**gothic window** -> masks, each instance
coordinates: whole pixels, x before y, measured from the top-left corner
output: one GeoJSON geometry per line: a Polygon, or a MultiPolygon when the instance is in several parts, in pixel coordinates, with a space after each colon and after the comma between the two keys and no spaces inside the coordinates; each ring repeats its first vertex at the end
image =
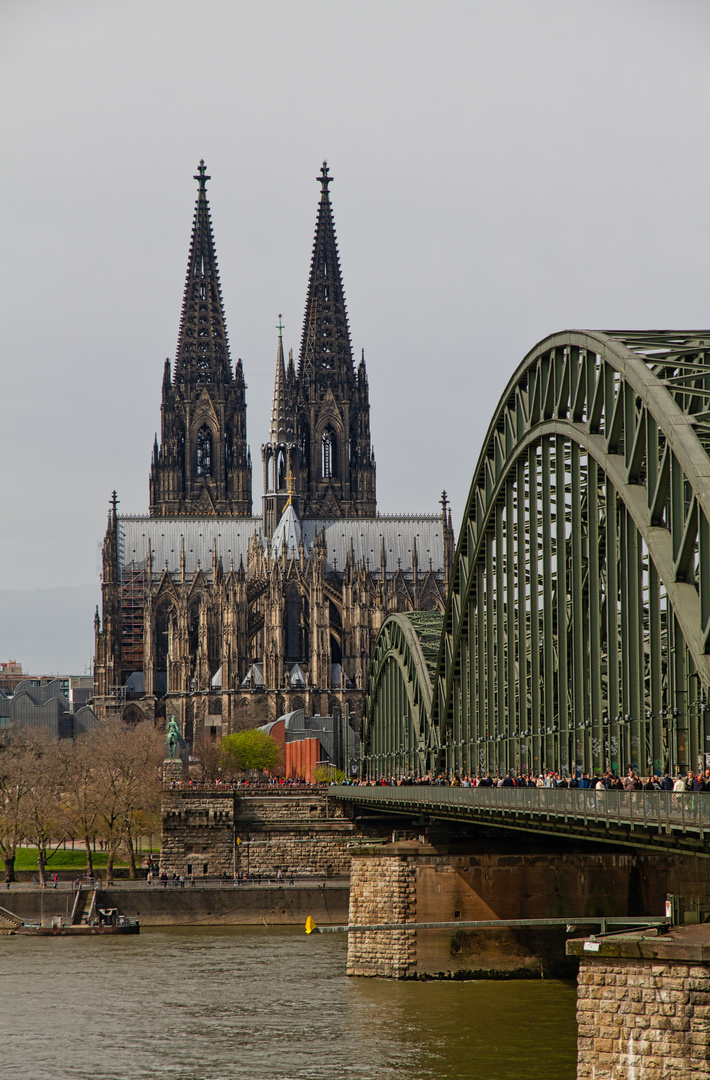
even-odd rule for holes
{"type": "Polygon", "coordinates": [[[170,600],[162,600],[158,605],[155,620],[155,692],[162,695],[168,691],[168,668],[170,645],[170,626],[175,618],[175,612],[170,600]]]}
{"type": "Polygon", "coordinates": [[[200,640],[200,598],[198,594],[191,602],[188,614],[188,645],[190,657],[193,665],[198,651],[200,640]]]}
{"type": "Polygon", "coordinates": [[[281,491],[285,489],[286,485],[286,472],[285,457],[282,451],[279,451],[277,459],[276,471],[277,475],[276,490],[281,491]]]}
{"type": "Polygon", "coordinates": [[[135,726],[145,720],[145,716],[140,708],[134,704],[130,704],[125,709],[123,715],[123,719],[126,724],[130,726],[135,726]]]}
{"type": "Polygon", "coordinates": [[[322,459],[321,464],[321,474],[323,479],[335,477],[335,449],[336,447],[335,436],[331,428],[329,427],[324,430],[322,437],[321,444],[322,459]]]}
{"type": "Polygon", "coordinates": [[[296,588],[290,587],[286,593],[285,627],[286,661],[291,663],[304,660],[302,633],[302,609],[300,596],[296,588]]]}
{"type": "Polygon", "coordinates": [[[177,437],[177,459],[184,483],[185,469],[186,464],[185,459],[185,438],[184,431],[179,430],[177,437]]]}
{"type": "Polygon", "coordinates": [[[211,433],[207,425],[205,425],[198,431],[196,446],[196,474],[199,476],[212,476],[212,438],[211,433]]]}

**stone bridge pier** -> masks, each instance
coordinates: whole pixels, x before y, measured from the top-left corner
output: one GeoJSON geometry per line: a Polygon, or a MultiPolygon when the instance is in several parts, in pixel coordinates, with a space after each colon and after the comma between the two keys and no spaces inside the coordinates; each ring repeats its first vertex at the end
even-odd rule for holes
{"type": "MultiPolygon", "coordinates": [[[[410,841],[356,848],[352,854],[349,918],[350,925],[590,917],[664,916],[667,892],[698,898],[701,905],[710,910],[710,860],[631,849],[582,849],[572,846],[538,847],[528,838],[515,846],[491,845],[490,837],[454,844],[435,841],[410,841]]],[[[566,928],[503,928],[499,930],[441,929],[349,932],[347,971],[351,975],[408,978],[536,977],[575,974],[578,962],[565,952],[566,928]]]]}
{"type": "Polygon", "coordinates": [[[682,926],[660,935],[652,931],[634,932],[568,941],[567,952],[579,960],[577,1011],[578,1027],[578,1080],[659,1080],[664,1077],[681,1076],[687,1080],[708,1080],[710,1076],[710,924],[682,926]]]}

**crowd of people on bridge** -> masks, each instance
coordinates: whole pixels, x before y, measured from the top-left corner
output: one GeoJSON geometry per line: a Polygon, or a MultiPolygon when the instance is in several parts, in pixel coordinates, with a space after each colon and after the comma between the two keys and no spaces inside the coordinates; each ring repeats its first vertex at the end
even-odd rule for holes
{"type": "Polygon", "coordinates": [[[454,773],[431,773],[418,777],[408,774],[403,775],[346,781],[348,783],[371,786],[402,786],[413,785],[446,786],[468,788],[509,788],[570,789],[629,791],[710,792],[710,768],[698,772],[688,771],[685,775],[679,770],[672,777],[667,770],[663,775],[656,773],[644,777],[630,767],[625,778],[610,770],[600,773],[576,771],[568,776],[559,771],[546,770],[537,775],[520,771],[493,775],[489,772],[470,775],[454,773]]]}

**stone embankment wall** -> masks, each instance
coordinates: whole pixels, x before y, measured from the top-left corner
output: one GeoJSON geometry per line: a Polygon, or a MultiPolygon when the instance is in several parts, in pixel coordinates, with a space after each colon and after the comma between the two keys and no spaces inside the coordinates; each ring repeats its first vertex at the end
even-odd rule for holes
{"type": "Polygon", "coordinates": [[[578,979],[578,1080],[628,1080],[653,1080],[675,1075],[686,1080],[707,1080],[710,1076],[710,966],[675,962],[655,963],[624,959],[616,959],[602,963],[581,959],[578,979]]]}
{"type": "MultiPolygon", "coordinates": [[[[354,857],[351,868],[349,924],[370,924],[413,921],[416,909],[416,868],[413,859],[387,856],[354,857]]],[[[347,974],[352,975],[404,978],[413,976],[416,971],[416,932],[397,931],[351,932],[348,936],[347,974]]]]}
{"type": "MultiPolygon", "coordinates": [[[[158,885],[137,887],[124,886],[99,891],[98,907],[116,907],[121,914],[139,918],[142,927],[171,925],[194,926],[207,925],[236,926],[292,925],[303,927],[309,915],[319,924],[341,924],[347,921],[349,892],[347,883],[330,883],[325,887],[297,882],[295,886],[283,885],[206,887],[164,888],[158,885]]],[[[3,905],[22,919],[50,924],[53,917],[69,918],[75,893],[67,889],[14,888],[3,896],[3,905]]]]}
{"type": "Polygon", "coordinates": [[[231,877],[235,872],[274,875],[279,871],[330,877],[348,876],[350,867],[350,854],[347,846],[354,838],[355,826],[345,818],[341,804],[328,802],[327,795],[319,792],[296,795],[254,795],[220,789],[204,792],[187,789],[175,789],[164,792],[162,811],[161,871],[199,877],[226,874],[231,877]]]}

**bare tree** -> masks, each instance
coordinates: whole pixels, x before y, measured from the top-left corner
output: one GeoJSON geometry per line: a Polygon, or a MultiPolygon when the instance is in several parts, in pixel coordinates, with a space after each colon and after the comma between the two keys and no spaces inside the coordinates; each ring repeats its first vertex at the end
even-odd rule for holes
{"type": "Polygon", "coordinates": [[[58,744],[57,755],[60,766],[63,792],[62,801],[68,829],[73,835],[80,837],[85,846],[88,873],[93,876],[94,870],[93,863],[92,842],[96,839],[99,813],[98,795],[95,771],[95,758],[89,735],[82,735],[76,741],[63,740],[58,744]]]}
{"type": "Polygon", "coordinates": [[[7,882],[15,881],[14,866],[18,847],[27,831],[28,795],[32,780],[32,771],[31,746],[24,734],[13,725],[4,731],[0,743],[0,857],[4,862],[7,882]]]}
{"type": "Polygon", "coordinates": [[[141,835],[152,834],[159,829],[161,794],[161,776],[164,747],[164,735],[149,723],[142,723],[133,729],[130,745],[130,752],[124,760],[124,768],[128,783],[124,822],[123,841],[129,861],[129,875],[133,880],[137,877],[136,854],[136,839],[141,835]]]}
{"type": "Polygon", "coordinates": [[[163,735],[148,721],[130,729],[120,719],[112,718],[94,728],[87,737],[94,760],[93,772],[98,813],[97,823],[106,840],[108,852],[107,877],[111,880],[116,856],[121,844],[125,844],[131,869],[131,876],[136,876],[135,853],[135,839],[141,815],[155,813],[160,789],[160,766],[163,748],[163,735]]]}
{"type": "Polygon", "coordinates": [[[192,757],[196,761],[199,781],[210,782],[216,780],[222,768],[222,761],[219,745],[201,732],[195,739],[192,752],[192,757]]]}
{"type": "Polygon", "coordinates": [[[27,837],[38,851],[39,886],[44,887],[46,883],[46,864],[51,854],[59,848],[67,835],[66,824],[61,804],[62,784],[62,774],[57,742],[41,734],[33,734],[27,737],[27,762],[29,781],[26,797],[27,814],[26,819],[27,837]]]}

